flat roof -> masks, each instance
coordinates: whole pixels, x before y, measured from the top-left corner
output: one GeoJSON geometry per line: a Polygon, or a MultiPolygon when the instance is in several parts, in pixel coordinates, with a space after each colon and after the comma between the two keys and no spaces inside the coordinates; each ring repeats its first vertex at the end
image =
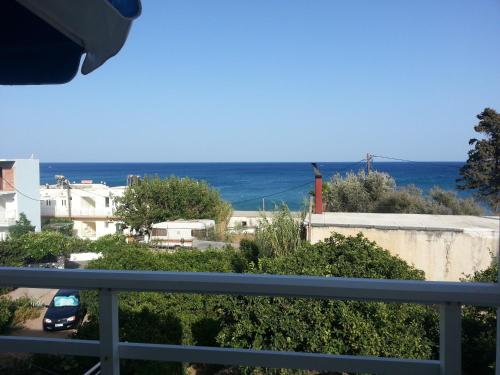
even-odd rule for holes
{"type": "MultiPolygon", "coordinates": [[[[312,214],[311,221],[313,227],[341,227],[364,228],[394,229],[409,230],[425,230],[467,232],[487,232],[499,234],[500,230],[500,217],[496,216],[487,216],[443,215],[407,214],[362,213],[330,212],[320,214],[312,214]]],[[[307,214],[305,221],[308,224],[309,218],[307,214]]]]}
{"type": "MultiPolygon", "coordinates": [[[[271,217],[274,213],[274,211],[252,211],[234,210],[231,216],[234,217],[262,217],[263,213],[266,217],[271,217]]],[[[297,216],[301,213],[297,211],[292,211],[292,214],[297,216]]]]}

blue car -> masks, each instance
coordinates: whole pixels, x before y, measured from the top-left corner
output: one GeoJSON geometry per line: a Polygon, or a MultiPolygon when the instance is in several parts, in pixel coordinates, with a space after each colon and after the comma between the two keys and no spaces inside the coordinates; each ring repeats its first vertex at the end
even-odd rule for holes
{"type": "Polygon", "coordinates": [[[46,331],[51,331],[75,328],[79,325],[85,316],[86,312],[82,305],[81,305],[79,292],[76,290],[67,290],[61,289],[56,294],[49,305],[43,319],[43,329],[46,331]]]}

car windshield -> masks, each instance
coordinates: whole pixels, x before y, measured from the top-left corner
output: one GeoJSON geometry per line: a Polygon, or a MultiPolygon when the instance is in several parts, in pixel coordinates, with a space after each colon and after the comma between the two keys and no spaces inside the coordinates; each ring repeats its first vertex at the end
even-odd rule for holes
{"type": "Polygon", "coordinates": [[[71,295],[69,296],[55,296],[53,302],[53,306],[56,307],[74,306],[78,306],[79,302],[78,297],[74,296],[75,295],[71,295]]]}

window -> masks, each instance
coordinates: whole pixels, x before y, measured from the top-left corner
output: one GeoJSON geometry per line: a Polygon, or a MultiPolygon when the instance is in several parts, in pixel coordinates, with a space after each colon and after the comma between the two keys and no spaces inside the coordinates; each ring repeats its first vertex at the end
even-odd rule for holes
{"type": "Polygon", "coordinates": [[[109,197],[105,197],[105,207],[109,207],[110,205],[110,199],[109,197]]]}
{"type": "Polygon", "coordinates": [[[152,236],[167,236],[167,229],[161,228],[153,228],[152,231],[152,236]]]}
{"type": "Polygon", "coordinates": [[[61,200],[61,205],[63,206],[67,206],[67,200],[63,200],[65,199],[61,200]]]}
{"type": "Polygon", "coordinates": [[[45,200],[46,206],[51,206],[51,201],[50,200],[46,200],[46,202],[45,200]]]}
{"type": "Polygon", "coordinates": [[[242,221],[241,224],[242,227],[247,227],[247,221],[242,221]]]}
{"type": "Polygon", "coordinates": [[[69,296],[64,296],[60,295],[62,296],[55,296],[53,302],[54,307],[62,307],[69,306],[74,307],[79,306],[79,298],[73,295],[69,296]]]}

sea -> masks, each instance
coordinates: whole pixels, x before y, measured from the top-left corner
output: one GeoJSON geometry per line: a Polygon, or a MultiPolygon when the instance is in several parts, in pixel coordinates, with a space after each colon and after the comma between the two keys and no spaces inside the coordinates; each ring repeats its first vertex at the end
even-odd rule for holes
{"type": "MultiPolygon", "coordinates": [[[[41,163],[41,184],[55,184],[55,175],[64,175],[72,182],[79,182],[83,180],[91,180],[95,183],[103,182],[110,186],[126,185],[127,174],[167,177],[173,175],[204,180],[220,191],[221,196],[232,204],[235,210],[249,210],[272,209],[276,204],[285,203],[293,210],[302,210],[314,185],[314,176],[310,163],[204,163],[101,163],[41,163]]],[[[395,179],[397,186],[415,185],[426,193],[434,186],[456,191],[456,180],[459,176],[459,170],[463,162],[376,162],[372,163],[374,170],[388,173],[395,179]]],[[[323,162],[318,165],[325,181],[337,174],[344,175],[350,171],[357,172],[366,166],[361,162],[323,162]]],[[[459,191],[459,195],[466,196],[470,193],[459,191]]]]}

